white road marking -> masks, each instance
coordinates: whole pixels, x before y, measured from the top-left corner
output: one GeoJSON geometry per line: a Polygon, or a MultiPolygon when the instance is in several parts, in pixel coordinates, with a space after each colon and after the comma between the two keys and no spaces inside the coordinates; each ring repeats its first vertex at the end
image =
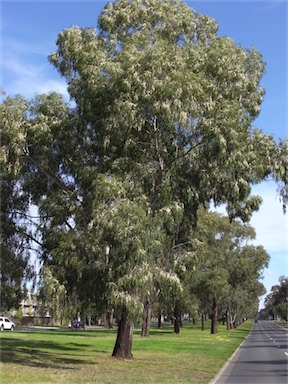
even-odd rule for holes
{"type": "Polygon", "coordinates": [[[284,352],[286,353],[284,354],[288,356],[288,352],[284,352]]]}

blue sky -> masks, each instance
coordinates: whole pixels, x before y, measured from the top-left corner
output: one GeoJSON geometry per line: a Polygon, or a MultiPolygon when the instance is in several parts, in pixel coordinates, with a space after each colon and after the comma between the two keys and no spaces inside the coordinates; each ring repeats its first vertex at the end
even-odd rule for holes
{"type": "MultiPolygon", "coordinates": [[[[14,95],[18,93],[29,98],[35,94],[56,90],[67,95],[66,85],[48,61],[47,56],[56,49],[55,41],[59,32],[63,29],[75,25],[82,27],[91,27],[96,25],[99,13],[107,2],[97,0],[85,1],[75,0],[51,1],[2,0],[0,11],[1,22],[0,27],[1,34],[0,43],[0,84],[5,90],[8,95],[14,95]]],[[[287,28],[288,2],[279,0],[268,1],[262,0],[223,1],[213,0],[185,1],[191,7],[216,19],[219,25],[219,35],[231,37],[236,43],[248,48],[253,47],[260,51],[266,64],[266,72],[262,81],[266,93],[261,112],[254,125],[266,132],[273,134],[275,139],[287,137],[287,40],[288,32],[287,28]]],[[[279,276],[288,274],[288,261],[287,215],[283,216],[282,207],[276,194],[277,186],[273,181],[267,181],[253,188],[253,192],[262,196],[264,201],[259,211],[253,215],[251,225],[256,229],[257,235],[256,243],[264,246],[271,258],[269,268],[264,271],[264,278],[263,282],[268,292],[273,284],[277,284],[279,276]]]]}

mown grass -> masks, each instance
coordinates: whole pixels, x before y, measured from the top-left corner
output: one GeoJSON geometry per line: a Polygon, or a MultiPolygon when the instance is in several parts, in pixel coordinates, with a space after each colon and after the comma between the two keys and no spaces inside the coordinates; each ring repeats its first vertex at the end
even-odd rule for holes
{"type": "Polygon", "coordinates": [[[0,339],[1,343],[1,359],[0,382],[4,384],[64,383],[129,384],[172,384],[179,383],[206,384],[210,381],[247,335],[252,325],[252,321],[247,321],[236,330],[228,331],[220,324],[218,335],[210,335],[208,323],[207,330],[201,331],[199,325],[184,324],[179,335],[174,334],[171,326],[166,326],[160,329],[151,328],[150,338],[141,338],[139,329],[135,329],[133,340],[133,360],[119,360],[111,357],[112,352],[116,337],[116,329],[109,330],[102,327],[92,331],[45,331],[29,332],[25,331],[3,332],[0,339]]]}

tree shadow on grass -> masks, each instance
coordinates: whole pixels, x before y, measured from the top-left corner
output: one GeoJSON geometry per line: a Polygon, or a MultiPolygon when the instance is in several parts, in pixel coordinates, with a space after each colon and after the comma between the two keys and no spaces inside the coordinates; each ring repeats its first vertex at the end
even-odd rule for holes
{"type": "MultiPolygon", "coordinates": [[[[150,329],[150,333],[149,331],[150,336],[163,336],[172,335],[174,334],[173,330],[154,329],[150,329]]],[[[139,332],[138,333],[139,335],[141,335],[141,331],[139,332]]],[[[137,334],[137,333],[137,332],[134,333],[137,334]]],[[[145,340],[145,337],[144,338],[145,340]]]]}
{"type": "MultiPolygon", "coordinates": [[[[44,368],[68,369],[70,370],[77,369],[76,366],[82,365],[97,364],[97,362],[87,359],[87,351],[83,352],[83,347],[88,345],[78,345],[80,344],[65,345],[65,346],[53,341],[24,340],[3,338],[1,340],[1,357],[0,359],[2,363],[11,363],[33,367],[44,368]]],[[[91,353],[95,353],[94,349],[91,353]]]]}
{"type": "Polygon", "coordinates": [[[90,338],[91,336],[96,337],[111,337],[111,334],[115,333],[115,337],[117,333],[117,328],[115,327],[116,328],[109,330],[108,328],[106,329],[102,328],[104,329],[91,330],[89,329],[85,331],[83,329],[79,330],[77,329],[73,330],[69,329],[61,330],[56,329],[46,330],[46,331],[34,329],[24,330],[16,330],[22,334],[40,333],[43,335],[49,335],[53,334],[53,335],[57,336],[65,334],[65,337],[72,337],[72,338],[76,336],[84,339],[86,338],[90,338]]]}

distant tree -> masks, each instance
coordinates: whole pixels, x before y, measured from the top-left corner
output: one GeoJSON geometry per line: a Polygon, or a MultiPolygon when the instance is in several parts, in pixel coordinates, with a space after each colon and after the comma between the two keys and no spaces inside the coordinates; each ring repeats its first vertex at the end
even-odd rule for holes
{"type": "Polygon", "coordinates": [[[48,312],[53,320],[54,324],[63,326],[64,322],[68,323],[71,319],[71,313],[73,313],[73,309],[69,305],[66,292],[64,285],[61,285],[57,279],[53,275],[51,271],[48,267],[44,267],[41,275],[41,279],[39,283],[39,288],[38,299],[41,304],[41,315],[45,316],[48,312]]]}
{"type": "Polygon", "coordinates": [[[253,228],[238,221],[230,223],[228,217],[223,216],[215,212],[203,212],[199,215],[197,231],[195,232],[198,242],[196,249],[196,258],[198,261],[197,270],[195,274],[196,283],[192,281],[192,292],[194,290],[203,308],[205,308],[205,302],[210,303],[211,323],[211,333],[217,333],[217,325],[219,310],[219,304],[225,304],[226,308],[226,314],[227,326],[231,327],[235,322],[237,316],[244,317],[249,306],[258,307],[258,297],[264,292],[258,288],[263,287],[258,280],[261,276],[261,272],[268,265],[269,257],[263,247],[250,245],[249,241],[254,238],[255,233],[253,228]],[[246,303],[241,300],[246,296],[246,303]]]}
{"type": "Polygon", "coordinates": [[[279,190],[280,198],[283,204],[283,210],[286,214],[286,209],[288,201],[288,171],[287,173],[288,165],[288,139],[281,139],[278,146],[275,150],[274,157],[274,164],[272,169],[275,180],[279,182],[279,190]]]}
{"type": "Polygon", "coordinates": [[[260,312],[261,318],[266,318],[270,316],[274,318],[277,315],[283,319],[287,321],[288,305],[288,278],[284,276],[279,276],[279,284],[271,287],[271,291],[266,297],[264,302],[265,306],[260,312]]]}

